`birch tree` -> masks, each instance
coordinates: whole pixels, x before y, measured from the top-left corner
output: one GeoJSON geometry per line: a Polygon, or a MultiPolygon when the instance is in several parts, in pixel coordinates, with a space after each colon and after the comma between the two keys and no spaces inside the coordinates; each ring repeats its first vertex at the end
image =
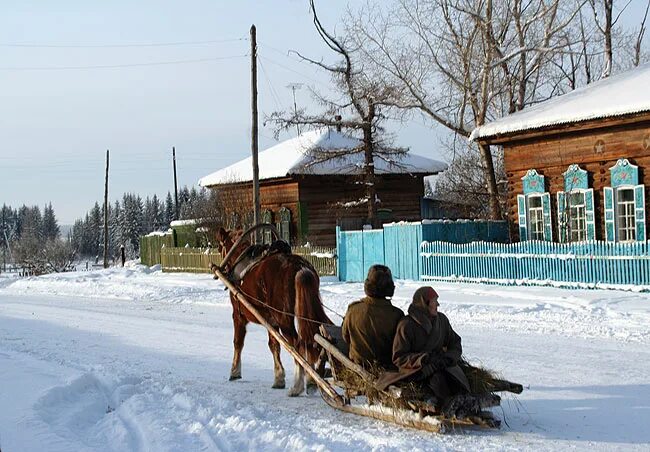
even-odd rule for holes
{"type": "MultiPolygon", "coordinates": [[[[555,0],[514,0],[510,1],[476,0],[396,0],[388,10],[370,2],[358,12],[349,14],[348,30],[361,54],[366,71],[401,96],[395,99],[394,106],[409,112],[418,112],[457,135],[468,138],[473,129],[496,117],[517,111],[530,104],[557,94],[558,88],[549,82],[548,72],[558,70],[547,63],[552,56],[563,51],[568,44],[568,27],[578,13],[580,4],[555,0]]],[[[491,148],[478,144],[476,150],[480,157],[485,187],[489,201],[491,219],[501,218],[498,186],[491,148]]]]}

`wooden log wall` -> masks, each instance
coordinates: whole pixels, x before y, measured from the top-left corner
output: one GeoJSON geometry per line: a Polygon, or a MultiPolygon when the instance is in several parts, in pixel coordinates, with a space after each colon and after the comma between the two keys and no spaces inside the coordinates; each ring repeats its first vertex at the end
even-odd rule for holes
{"type": "MultiPolygon", "coordinates": [[[[650,137],[650,121],[645,120],[635,123],[617,124],[611,121],[602,121],[602,127],[597,129],[578,130],[566,130],[561,133],[548,132],[544,135],[537,134],[533,137],[504,142],[505,164],[508,180],[508,217],[511,235],[515,241],[519,238],[516,195],[523,193],[522,179],[528,169],[536,169],[538,173],[545,176],[546,189],[551,195],[554,241],[558,240],[556,192],[564,190],[563,174],[571,164],[577,164],[583,169],[588,171],[590,188],[594,188],[594,202],[596,226],[596,239],[605,240],[603,210],[603,187],[611,185],[610,167],[614,166],[618,159],[625,158],[639,167],[639,183],[650,185],[650,137]]],[[[648,193],[646,190],[646,213],[650,206],[648,193]]]]}
{"type": "MultiPolygon", "coordinates": [[[[291,210],[291,227],[292,245],[308,242],[314,245],[336,247],[336,237],[335,230],[338,220],[345,218],[359,219],[359,226],[367,216],[367,208],[365,204],[354,207],[342,208],[339,203],[360,199],[365,195],[362,184],[358,183],[359,179],[352,176],[330,176],[308,175],[261,182],[260,192],[261,210],[269,209],[274,212],[274,222],[278,222],[277,213],[282,206],[291,210]]],[[[378,209],[392,209],[391,217],[386,221],[420,221],[420,200],[424,194],[423,175],[406,175],[382,175],[378,177],[377,188],[379,200],[378,209]]],[[[223,205],[227,212],[235,211],[241,215],[252,210],[252,183],[240,183],[216,187],[220,191],[223,205]]]]}
{"type": "MultiPolygon", "coordinates": [[[[260,199],[261,211],[270,210],[274,213],[273,222],[276,223],[279,221],[277,214],[280,208],[285,207],[291,211],[291,237],[297,237],[299,232],[298,182],[289,178],[285,178],[268,181],[261,181],[260,190],[260,199]]],[[[252,189],[252,182],[214,187],[219,191],[222,204],[227,214],[231,212],[236,212],[242,217],[245,213],[252,212],[253,208],[252,189]]]]}
{"type": "MultiPolygon", "coordinates": [[[[367,204],[362,204],[352,207],[343,207],[339,204],[360,199],[365,196],[363,185],[359,184],[357,178],[349,176],[305,176],[300,179],[300,201],[302,214],[307,217],[306,229],[303,233],[304,241],[323,246],[336,246],[336,240],[335,229],[338,221],[344,218],[351,219],[359,219],[359,225],[367,216],[367,204]]],[[[420,200],[424,194],[423,175],[382,175],[378,177],[377,192],[380,202],[377,207],[381,209],[392,209],[391,217],[386,221],[415,221],[420,220],[420,200]]]]}

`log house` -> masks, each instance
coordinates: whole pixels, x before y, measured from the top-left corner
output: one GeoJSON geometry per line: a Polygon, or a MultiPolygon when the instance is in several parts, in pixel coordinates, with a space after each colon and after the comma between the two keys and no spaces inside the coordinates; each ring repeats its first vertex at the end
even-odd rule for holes
{"type": "Polygon", "coordinates": [[[600,81],[474,129],[470,139],[488,145],[503,146],[508,185],[507,210],[511,236],[515,240],[540,240],[560,242],[578,242],[588,240],[601,240],[623,242],[646,240],[648,199],[644,188],[650,181],[650,95],[646,87],[650,84],[650,66],[646,65],[600,81]]]}
{"type": "MultiPolygon", "coordinates": [[[[297,137],[275,145],[259,154],[261,215],[263,221],[276,224],[281,235],[292,244],[302,244],[308,242],[315,245],[332,247],[336,245],[336,224],[345,229],[360,229],[366,221],[367,209],[360,172],[363,155],[355,154],[348,158],[314,163],[312,151],[338,151],[359,146],[359,140],[334,130],[323,129],[306,132],[297,137]]],[[[397,165],[390,165],[383,161],[375,161],[375,170],[377,182],[378,216],[383,222],[420,220],[421,200],[424,195],[424,177],[447,169],[445,163],[408,153],[397,165]]],[[[202,178],[198,183],[202,186],[219,191],[230,228],[240,228],[252,223],[252,166],[250,157],[202,178]]]]}

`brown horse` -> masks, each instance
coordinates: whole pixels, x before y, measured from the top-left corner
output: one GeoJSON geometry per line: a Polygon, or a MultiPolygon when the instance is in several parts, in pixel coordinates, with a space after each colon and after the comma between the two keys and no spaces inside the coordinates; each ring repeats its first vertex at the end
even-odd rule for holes
{"type": "MultiPolygon", "coordinates": [[[[244,275],[239,287],[263,317],[281,333],[286,340],[313,366],[317,364],[319,353],[314,337],[321,323],[332,324],[331,320],[325,314],[319,292],[319,276],[310,263],[301,257],[293,254],[274,253],[267,256],[244,275]]],[[[246,327],[249,322],[260,323],[231,292],[230,296],[233,309],[234,339],[234,352],[230,380],[241,379],[241,354],[246,333],[246,327]]],[[[269,333],[268,344],[274,359],[274,379],[273,388],[285,388],[285,371],[280,358],[280,343],[269,333]]],[[[220,228],[217,234],[217,239],[223,258],[227,255],[241,234],[220,228]]],[[[304,391],[305,381],[303,369],[296,361],[293,386],[289,391],[289,396],[297,396],[304,391]]],[[[227,270],[248,247],[249,243],[243,239],[222,267],[227,270]]],[[[308,376],[308,387],[314,384],[308,376]]]]}

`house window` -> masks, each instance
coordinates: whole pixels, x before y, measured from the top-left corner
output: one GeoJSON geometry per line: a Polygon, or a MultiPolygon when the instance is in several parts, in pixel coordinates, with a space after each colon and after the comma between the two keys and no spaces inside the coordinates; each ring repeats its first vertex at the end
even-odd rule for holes
{"type": "Polygon", "coordinates": [[[618,236],[620,241],[634,241],[636,237],[635,202],[634,188],[620,188],[616,190],[616,211],[618,236]]]}
{"type": "Polygon", "coordinates": [[[529,228],[529,240],[544,240],[544,219],[542,197],[540,196],[529,196],[528,199],[529,210],[528,208],[530,230],[529,228]]]}
{"type": "Polygon", "coordinates": [[[551,220],[551,209],[550,194],[545,191],[545,187],[544,176],[538,174],[536,170],[532,169],[527,171],[526,175],[522,177],[523,189],[523,194],[517,195],[517,201],[519,232],[519,236],[521,240],[530,240],[553,241],[553,234],[551,220]]]}
{"type": "Polygon", "coordinates": [[[279,220],[277,224],[277,227],[280,238],[290,244],[291,242],[291,234],[290,230],[291,222],[291,212],[287,207],[283,207],[279,209],[277,216],[279,220]]]}
{"type": "Polygon", "coordinates": [[[564,243],[569,242],[580,242],[596,239],[594,201],[594,190],[588,186],[588,172],[582,169],[576,164],[571,164],[563,174],[565,191],[557,191],[558,224],[559,240],[564,243]]]}
{"type": "Polygon", "coordinates": [[[583,241],[587,240],[587,227],[585,203],[585,196],[584,192],[578,192],[574,193],[568,193],[569,207],[569,221],[570,241],[575,242],[583,241]]]}
{"type": "Polygon", "coordinates": [[[605,234],[607,242],[620,241],[626,242],[635,241],[646,241],[645,185],[639,183],[639,174],[638,167],[632,164],[626,159],[619,159],[615,165],[610,168],[611,180],[611,187],[603,187],[604,197],[605,234]]]}
{"type": "MultiPolygon", "coordinates": [[[[267,209],[267,210],[262,211],[261,215],[262,223],[272,224],[273,219],[273,215],[272,211],[267,209]]],[[[271,244],[273,241],[272,231],[267,228],[263,228],[263,244],[271,244]]]]}

